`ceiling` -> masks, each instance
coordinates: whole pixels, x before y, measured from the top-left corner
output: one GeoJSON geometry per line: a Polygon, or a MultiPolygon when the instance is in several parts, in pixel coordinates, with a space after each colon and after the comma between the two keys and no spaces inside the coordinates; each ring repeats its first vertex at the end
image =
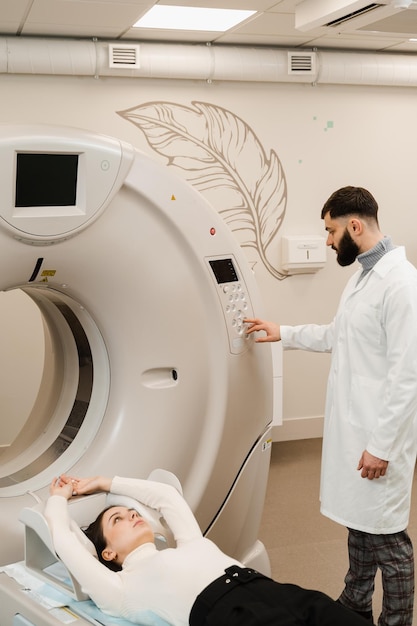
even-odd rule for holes
{"type": "Polygon", "coordinates": [[[241,46],[275,46],[287,48],[311,48],[403,52],[417,52],[417,42],[410,42],[408,38],[417,37],[417,0],[379,0],[371,5],[371,0],[164,0],[158,2],[153,0],[0,0],[0,36],[78,38],[109,40],[199,43],[208,43],[241,46]],[[224,33],[137,29],[130,28],[150,7],[157,4],[256,10],[256,14],[238,26],[224,33]],[[342,22],[331,26],[327,23],[340,18],[342,22]],[[409,8],[401,8],[394,5],[411,3],[409,8]],[[346,18],[354,11],[360,11],[359,16],[346,18]]]}

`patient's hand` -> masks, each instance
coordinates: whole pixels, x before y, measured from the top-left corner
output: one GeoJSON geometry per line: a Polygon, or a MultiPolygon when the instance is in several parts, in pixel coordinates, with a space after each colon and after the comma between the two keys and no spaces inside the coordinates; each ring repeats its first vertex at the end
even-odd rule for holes
{"type": "Polygon", "coordinates": [[[65,497],[68,501],[72,497],[73,493],[73,482],[65,480],[65,477],[57,477],[59,478],[54,478],[51,484],[49,489],[50,495],[59,495],[65,497]]]}
{"type": "Polygon", "coordinates": [[[112,479],[101,476],[90,477],[86,478],[81,478],[66,476],[60,478],[67,483],[71,483],[74,496],[79,495],[86,495],[98,492],[106,492],[110,491],[112,479]]]}

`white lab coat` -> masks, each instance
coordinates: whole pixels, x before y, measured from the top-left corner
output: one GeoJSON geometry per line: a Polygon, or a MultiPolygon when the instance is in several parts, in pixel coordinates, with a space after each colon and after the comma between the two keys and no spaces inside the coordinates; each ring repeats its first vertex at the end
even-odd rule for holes
{"type": "Polygon", "coordinates": [[[375,534],[388,534],[404,530],[408,523],[413,472],[416,458],[417,438],[417,271],[407,260],[403,247],[398,247],[384,255],[367,275],[358,283],[361,270],[352,276],[345,288],[336,316],[330,325],[281,326],[283,349],[301,349],[323,352],[332,352],[325,411],[320,499],[322,514],[350,528],[375,534]],[[389,461],[387,476],[372,480],[362,478],[356,467],[365,448],[370,454],[389,461]]]}

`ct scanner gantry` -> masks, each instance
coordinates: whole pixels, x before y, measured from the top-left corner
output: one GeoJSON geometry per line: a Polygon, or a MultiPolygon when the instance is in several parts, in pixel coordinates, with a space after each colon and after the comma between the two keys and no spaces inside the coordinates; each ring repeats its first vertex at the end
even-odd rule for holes
{"type": "MultiPolygon", "coordinates": [[[[31,316],[34,310],[41,320],[43,350],[39,389],[28,415],[23,415],[14,439],[0,448],[0,523],[2,530],[0,565],[23,559],[23,529],[18,520],[21,510],[47,498],[49,481],[60,473],[147,476],[156,466],[175,473],[204,533],[229,554],[266,572],[270,566],[264,546],[257,538],[264,500],[270,457],[272,402],[272,365],[269,345],[256,345],[246,335],[242,318],[262,315],[262,306],[254,277],[241,250],[221,218],[192,187],[146,155],[116,139],[66,127],[4,125],[0,129],[0,287],[4,292],[19,293],[31,316]]],[[[2,423],[9,417],[2,412],[2,423]]],[[[25,395],[25,380],[20,391],[25,395]]]]}

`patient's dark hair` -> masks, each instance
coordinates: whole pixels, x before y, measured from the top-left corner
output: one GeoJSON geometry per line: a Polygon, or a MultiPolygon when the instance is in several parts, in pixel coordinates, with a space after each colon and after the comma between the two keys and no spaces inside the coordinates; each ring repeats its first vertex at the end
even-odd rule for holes
{"type": "Polygon", "coordinates": [[[342,217],[349,215],[356,215],[363,218],[369,218],[378,222],[377,214],[378,212],[378,205],[374,197],[367,189],[361,187],[347,186],[334,192],[329,198],[324,205],[321,214],[322,220],[328,212],[332,219],[342,217]]]}
{"type": "Polygon", "coordinates": [[[121,565],[113,561],[106,561],[102,556],[102,552],[106,547],[107,543],[104,536],[103,531],[102,519],[105,512],[114,506],[109,506],[101,512],[98,516],[84,531],[85,534],[95,547],[99,561],[113,571],[119,571],[122,569],[121,565]]]}

